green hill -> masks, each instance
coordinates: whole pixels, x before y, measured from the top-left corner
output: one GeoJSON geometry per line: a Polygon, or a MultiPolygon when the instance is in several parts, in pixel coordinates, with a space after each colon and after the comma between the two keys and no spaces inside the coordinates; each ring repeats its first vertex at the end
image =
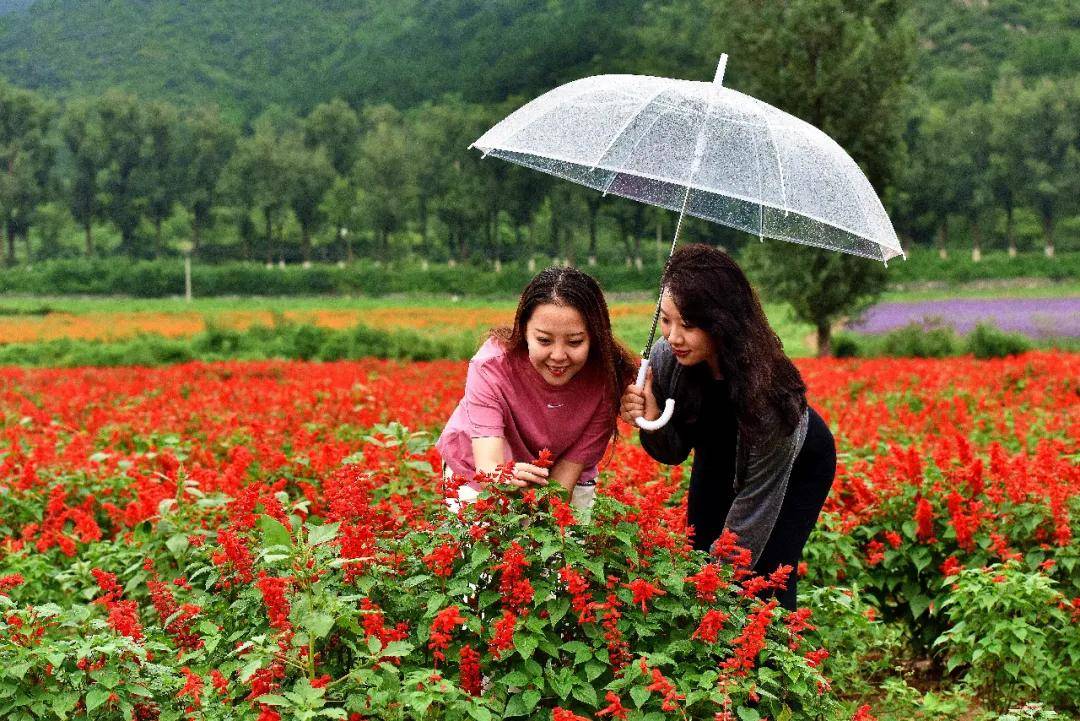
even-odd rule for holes
{"type": "Polygon", "coordinates": [[[532,0],[509,0],[498,2],[398,0],[390,4],[376,0],[294,0],[284,3],[273,0],[205,0],[188,4],[165,0],[39,0],[26,11],[0,17],[0,74],[17,84],[60,96],[96,93],[117,85],[145,97],[182,102],[213,102],[234,113],[249,117],[273,103],[301,111],[337,95],[358,104],[385,100],[404,107],[451,91],[473,101],[499,100],[514,92],[551,85],[573,77],[618,44],[620,27],[628,29],[635,4],[626,0],[555,0],[541,4],[532,0]]]}
{"type": "MultiPolygon", "coordinates": [[[[403,108],[450,92],[478,102],[499,101],[511,94],[533,94],[592,71],[603,72],[649,69],[635,51],[634,32],[657,16],[656,7],[633,0],[396,0],[390,3],[373,0],[205,0],[181,3],[163,0],[0,0],[0,74],[14,83],[62,97],[97,93],[116,85],[143,96],[183,103],[215,103],[238,117],[250,117],[273,103],[302,112],[322,101],[339,95],[357,105],[385,100],[403,108]]],[[[914,0],[920,40],[917,85],[931,99],[964,102],[987,96],[1005,64],[1027,77],[1080,73],[1080,4],[1070,0],[1011,1],[967,0],[914,0]]],[[[718,0],[680,1],[689,14],[718,0]]]]}

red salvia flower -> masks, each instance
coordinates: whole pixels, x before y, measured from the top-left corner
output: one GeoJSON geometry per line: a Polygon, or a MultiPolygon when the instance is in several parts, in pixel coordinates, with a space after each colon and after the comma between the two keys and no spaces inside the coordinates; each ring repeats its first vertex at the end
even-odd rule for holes
{"type": "Polygon", "coordinates": [[[693,584],[698,598],[703,601],[711,603],[715,601],[717,591],[728,586],[720,574],[720,569],[715,563],[708,563],[698,573],[685,578],[684,581],[693,584]]]}
{"type": "Polygon", "coordinates": [[[629,712],[621,703],[620,697],[612,691],[606,692],[605,700],[609,703],[606,707],[595,714],[597,717],[610,716],[617,719],[626,719],[629,712]]]}
{"type": "Polygon", "coordinates": [[[286,592],[292,581],[291,577],[271,577],[264,571],[260,571],[256,584],[262,595],[267,612],[271,627],[281,630],[287,630],[292,627],[289,621],[290,607],[286,592]]]}
{"type": "Polygon", "coordinates": [[[629,588],[633,593],[632,603],[636,605],[640,604],[643,613],[647,614],[647,602],[654,597],[666,595],[666,592],[645,580],[638,578],[623,586],[629,588]]]}
{"type": "Polygon", "coordinates": [[[917,526],[916,534],[917,538],[920,542],[933,542],[934,538],[933,525],[934,514],[932,505],[924,498],[919,498],[916,504],[915,515],[915,519],[917,526]]]}
{"type": "Polygon", "coordinates": [[[460,681],[462,689],[472,696],[480,696],[482,690],[481,683],[480,654],[469,645],[464,645],[459,653],[459,661],[460,681]]]}
{"type": "Polygon", "coordinates": [[[428,647],[432,650],[436,662],[445,661],[445,655],[443,651],[447,650],[453,631],[465,624],[465,619],[461,616],[458,606],[454,605],[446,608],[438,613],[431,624],[428,647]]]}
{"type": "Polygon", "coordinates": [[[453,571],[453,566],[455,559],[460,555],[460,545],[455,542],[447,542],[438,546],[429,553],[423,557],[423,561],[431,570],[436,577],[443,578],[449,578],[453,571]]]}
{"type": "Polygon", "coordinates": [[[692,637],[700,639],[710,644],[715,643],[718,637],[719,631],[723,629],[724,623],[728,620],[729,615],[717,609],[710,609],[703,617],[697,629],[693,632],[692,637]]]}
{"type": "Polygon", "coordinates": [[[489,645],[489,650],[495,658],[499,658],[504,651],[509,650],[513,648],[513,637],[518,619],[517,615],[510,611],[504,609],[501,618],[493,623],[494,633],[489,645]]]}

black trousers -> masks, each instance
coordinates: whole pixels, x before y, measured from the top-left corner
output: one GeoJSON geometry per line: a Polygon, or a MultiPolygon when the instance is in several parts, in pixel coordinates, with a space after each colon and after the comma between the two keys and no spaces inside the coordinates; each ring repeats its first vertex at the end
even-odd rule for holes
{"type": "MultiPolygon", "coordinates": [[[[816,523],[835,477],[836,455],[834,438],[823,420],[811,407],[806,438],[793,466],[784,500],[772,532],[753,570],[757,573],[767,575],[782,565],[790,565],[792,569],[786,589],[780,592],[772,591],[767,596],[775,597],[785,609],[794,610],[797,605],[797,570],[805,544],[816,523]]],[[[723,530],[724,522],[734,500],[732,481],[734,460],[717,458],[708,453],[702,454],[696,449],[688,496],[688,523],[694,527],[694,548],[707,552],[723,530]]]]}

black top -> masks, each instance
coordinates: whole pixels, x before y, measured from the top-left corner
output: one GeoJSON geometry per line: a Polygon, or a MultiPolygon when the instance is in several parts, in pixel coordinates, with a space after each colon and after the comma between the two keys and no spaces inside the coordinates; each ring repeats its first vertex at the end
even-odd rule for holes
{"type": "Polygon", "coordinates": [[[669,397],[675,399],[675,414],[669,424],[655,431],[641,431],[641,446],[655,459],[668,464],[682,464],[693,448],[695,456],[690,485],[702,484],[719,490],[719,484],[729,484],[734,496],[723,525],[737,534],[740,545],[750,550],[755,564],[773,529],[783,501],[795,459],[803,445],[808,424],[808,413],[805,409],[794,432],[786,432],[777,418],[764,418],[764,427],[770,431],[753,443],[743,443],[726,381],[714,381],[706,365],[702,364],[686,368],[680,365],[665,340],[661,338],[653,347],[649,361],[653,369],[652,390],[661,408],[669,397]]]}

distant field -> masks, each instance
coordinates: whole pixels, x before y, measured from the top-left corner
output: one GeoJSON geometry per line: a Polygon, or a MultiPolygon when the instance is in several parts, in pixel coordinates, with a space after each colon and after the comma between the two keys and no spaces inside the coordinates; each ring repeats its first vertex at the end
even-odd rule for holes
{"type": "MultiPolygon", "coordinates": [[[[478,340],[488,328],[511,322],[517,299],[509,297],[491,300],[419,294],[373,298],[293,298],[249,297],[197,299],[188,304],[181,299],[145,299],[81,297],[0,297],[0,344],[31,343],[61,339],[116,341],[147,334],[180,339],[202,332],[210,326],[240,330],[254,326],[272,326],[280,323],[311,324],[336,330],[361,324],[386,330],[409,329],[439,337],[474,333],[478,340]]],[[[1080,298],[1080,283],[1042,283],[1029,285],[967,286],[957,289],[926,288],[886,293],[882,303],[896,304],[963,299],[1024,299],[1024,304],[1039,310],[1030,298],[1080,298]]],[[[639,351],[647,335],[655,300],[646,293],[612,294],[609,302],[615,333],[635,351],[639,351]]],[[[766,302],[766,313],[792,356],[812,355],[815,349],[812,327],[794,320],[788,306],[766,302]]]]}
{"type": "MultiPolygon", "coordinates": [[[[71,339],[113,341],[149,334],[173,338],[189,337],[206,329],[208,324],[241,330],[255,325],[270,326],[280,322],[307,323],[335,329],[347,328],[361,323],[375,328],[416,330],[438,336],[475,332],[479,338],[488,328],[511,322],[517,299],[493,300],[455,299],[443,296],[407,296],[374,299],[272,298],[198,299],[189,304],[175,299],[148,300],[80,298],[0,299],[0,343],[29,343],[67,338],[71,339]]],[[[637,352],[645,342],[655,303],[641,295],[630,299],[611,300],[610,309],[616,335],[637,352]]],[[[811,327],[795,322],[786,306],[767,305],[766,310],[791,355],[811,355],[811,327]]]]}

